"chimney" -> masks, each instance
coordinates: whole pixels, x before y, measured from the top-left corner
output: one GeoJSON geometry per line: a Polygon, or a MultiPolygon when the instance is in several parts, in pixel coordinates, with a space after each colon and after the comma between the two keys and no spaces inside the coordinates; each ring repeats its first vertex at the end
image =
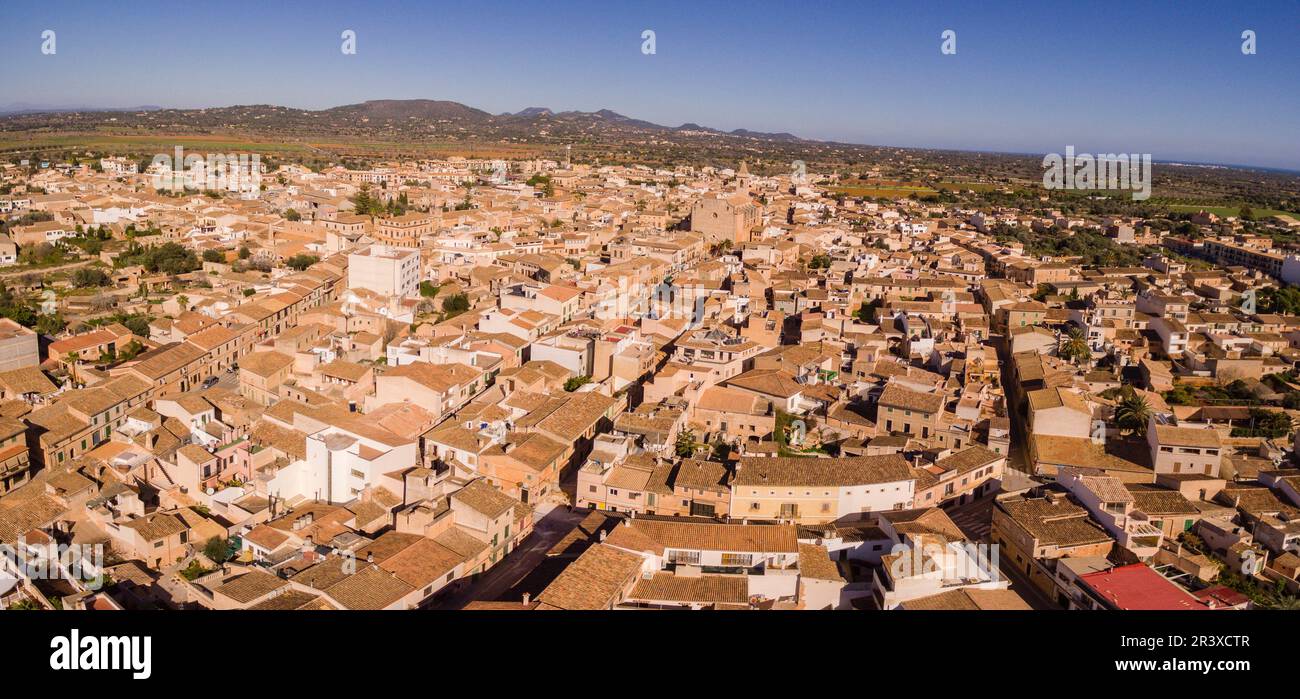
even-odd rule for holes
{"type": "Polygon", "coordinates": [[[607,532],[604,528],[599,531],[599,539],[602,543],[606,540],[607,536],[607,532]]]}
{"type": "Polygon", "coordinates": [[[522,604],[525,606],[529,606],[531,599],[531,594],[528,592],[524,592],[522,595],[522,604]]]}

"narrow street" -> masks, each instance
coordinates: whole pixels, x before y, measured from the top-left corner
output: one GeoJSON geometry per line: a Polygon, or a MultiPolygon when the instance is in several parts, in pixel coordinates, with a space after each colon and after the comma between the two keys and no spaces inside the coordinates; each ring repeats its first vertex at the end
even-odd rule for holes
{"type": "Polygon", "coordinates": [[[991,494],[966,504],[949,509],[947,513],[952,520],[971,541],[982,543],[989,543],[993,502],[996,494],[991,494]]]}
{"type": "MultiPolygon", "coordinates": [[[[991,524],[995,495],[989,495],[948,511],[949,517],[956,523],[963,533],[973,541],[986,544],[990,543],[991,524]]],[[[1061,608],[1046,595],[1028,581],[1023,574],[1012,566],[1005,565],[1003,558],[999,554],[998,563],[1002,575],[1009,580],[1011,590],[1017,592],[1035,610],[1052,610],[1061,608]]]]}
{"type": "Polygon", "coordinates": [[[463,590],[454,593],[436,602],[429,608],[439,610],[459,610],[472,601],[518,601],[526,590],[535,598],[541,589],[520,589],[537,585],[521,585],[546,559],[546,552],[577,525],[587,514],[586,510],[571,511],[566,507],[560,506],[551,509],[543,515],[540,511],[532,533],[525,539],[521,545],[463,590]]]}
{"type": "Polygon", "coordinates": [[[1036,586],[1029,582],[1023,573],[999,557],[999,567],[1004,577],[1010,581],[1010,589],[1016,592],[1035,610],[1060,610],[1061,608],[1036,586]]]}

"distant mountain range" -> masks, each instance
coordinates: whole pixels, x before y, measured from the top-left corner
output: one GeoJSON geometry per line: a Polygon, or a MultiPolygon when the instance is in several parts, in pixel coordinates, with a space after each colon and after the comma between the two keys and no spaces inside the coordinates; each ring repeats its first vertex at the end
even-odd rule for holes
{"type": "Polygon", "coordinates": [[[90,111],[106,112],[117,111],[144,111],[162,109],[156,105],[147,105],[132,107],[111,108],[97,107],[86,105],[68,106],[45,105],[21,102],[16,102],[5,105],[0,105],[0,116],[15,114],[52,113],[90,111]]]}
{"type": "Polygon", "coordinates": [[[263,131],[286,130],[301,134],[325,133],[421,136],[474,134],[480,137],[568,139],[689,134],[733,137],[769,141],[805,142],[791,133],[768,133],[739,129],[727,132],[690,123],[672,127],[629,117],[607,109],[592,112],[572,111],[557,112],[545,107],[530,107],[514,113],[493,114],[454,101],[411,99],[407,100],[375,100],[321,110],[306,110],[270,105],[249,105],[196,109],[166,109],[154,106],[133,108],[51,107],[19,103],[0,107],[0,130],[10,131],[37,128],[79,129],[107,125],[186,131],[236,128],[263,131]]]}

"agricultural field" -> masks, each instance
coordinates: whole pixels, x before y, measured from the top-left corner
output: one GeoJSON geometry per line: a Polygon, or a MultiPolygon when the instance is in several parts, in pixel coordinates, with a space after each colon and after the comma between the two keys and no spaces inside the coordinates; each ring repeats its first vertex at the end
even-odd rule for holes
{"type": "Polygon", "coordinates": [[[946,191],[962,191],[985,192],[998,191],[1012,188],[1012,185],[1008,185],[983,182],[939,182],[934,185],[938,189],[946,191]]]}
{"type": "MultiPolygon", "coordinates": [[[[1241,208],[1240,204],[1233,206],[1184,204],[1165,204],[1166,208],[1175,213],[1194,213],[1205,211],[1221,217],[1238,216],[1241,208]]],[[[1263,218],[1271,216],[1289,216],[1300,220],[1300,213],[1271,209],[1256,208],[1252,206],[1252,211],[1257,218],[1263,218]]]]}
{"type": "Polygon", "coordinates": [[[939,194],[937,190],[920,182],[910,182],[872,179],[870,180],[855,180],[847,181],[839,186],[830,188],[832,192],[857,197],[880,198],[895,198],[915,196],[931,196],[939,194]]]}

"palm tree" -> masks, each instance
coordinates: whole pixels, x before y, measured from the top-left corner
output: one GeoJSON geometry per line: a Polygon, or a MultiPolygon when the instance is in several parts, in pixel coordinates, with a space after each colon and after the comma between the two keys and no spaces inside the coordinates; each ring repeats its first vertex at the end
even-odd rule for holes
{"type": "Polygon", "coordinates": [[[1117,423],[1122,429],[1127,429],[1139,435],[1145,434],[1148,422],[1152,413],[1145,397],[1137,394],[1128,388],[1116,406],[1114,415],[1117,423]]]}
{"type": "Polygon", "coordinates": [[[80,360],[79,352],[71,351],[64,356],[63,360],[69,370],[70,377],[73,383],[77,383],[77,366],[80,360]]]}
{"type": "Polygon", "coordinates": [[[1083,332],[1079,327],[1071,327],[1068,332],[1068,338],[1061,348],[1060,352],[1061,356],[1077,363],[1091,359],[1091,349],[1083,332]]]}

